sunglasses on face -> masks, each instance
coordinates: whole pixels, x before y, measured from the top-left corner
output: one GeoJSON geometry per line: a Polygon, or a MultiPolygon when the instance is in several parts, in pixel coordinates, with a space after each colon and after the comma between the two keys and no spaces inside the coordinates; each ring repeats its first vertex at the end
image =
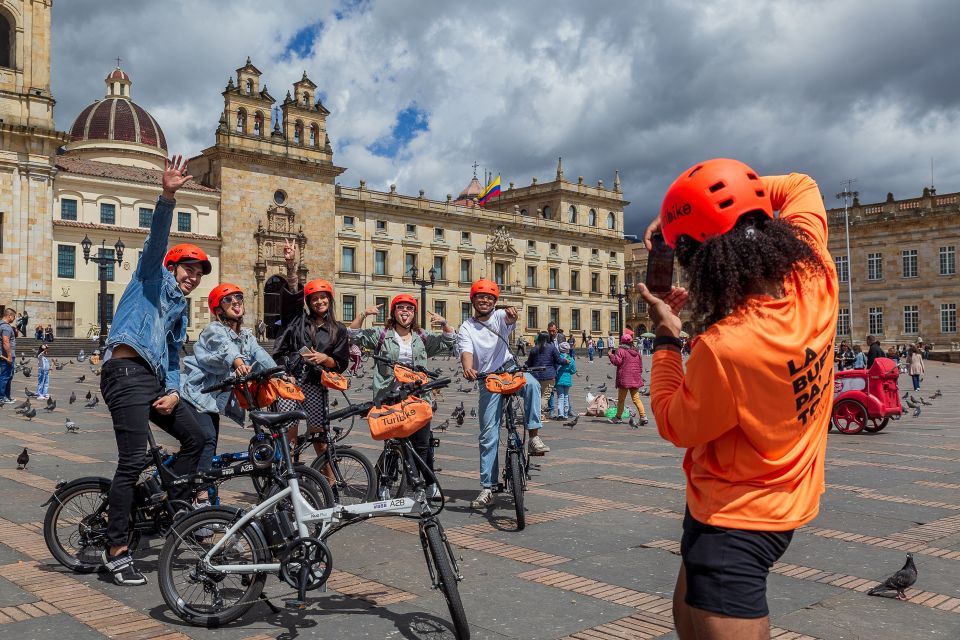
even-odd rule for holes
{"type": "Polygon", "coordinates": [[[411,305],[407,304],[399,304],[394,308],[398,311],[415,311],[415,307],[411,305]]]}
{"type": "Polygon", "coordinates": [[[231,305],[236,302],[242,304],[244,301],[244,297],[242,293],[236,293],[225,296],[221,301],[231,305]]]}

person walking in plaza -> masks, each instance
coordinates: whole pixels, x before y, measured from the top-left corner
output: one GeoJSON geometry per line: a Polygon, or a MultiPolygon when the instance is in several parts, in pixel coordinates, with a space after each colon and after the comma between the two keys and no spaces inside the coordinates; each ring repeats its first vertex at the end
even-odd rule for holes
{"type": "Polygon", "coordinates": [[[859,344],[855,344],[852,349],[853,355],[853,363],[851,367],[853,369],[861,370],[866,369],[866,356],[863,352],[859,344]]]}
{"type": "Polygon", "coordinates": [[[586,338],[586,347],[587,349],[589,362],[593,362],[596,349],[596,345],[595,341],[592,336],[586,338]]]}
{"type": "Polygon", "coordinates": [[[36,393],[38,399],[47,399],[49,396],[49,375],[51,364],[49,359],[46,354],[48,349],[46,344],[38,345],[36,369],[37,367],[37,388],[36,393]]]}
{"type": "Polygon", "coordinates": [[[632,334],[624,334],[620,340],[620,348],[610,348],[608,358],[616,369],[615,385],[618,393],[616,413],[609,421],[614,424],[621,423],[627,394],[637,409],[639,424],[644,425],[649,424],[640,396],[639,389],[644,385],[642,356],[634,347],[632,334]]]}
{"type": "Polygon", "coordinates": [[[612,350],[612,349],[616,348],[617,344],[614,334],[610,334],[607,339],[606,345],[607,345],[608,350],[612,350]]]}
{"type": "Polygon", "coordinates": [[[571,409],[570,394],[573,382],[573,376],[577,371],[574,355],[568,342],[561,342],[559,350],[563,363],[558,365],[555,389],[556,402],[553,417],[559,419],[567,419],[571,417],[571,409]]]}
{"type": "Polygon", "coordinates": [[[549,401],[554,388],[557,372],[557,367],[564,363],[559,350],[552,340],[549,332],[540,332],[537,336],[535,345],[530,351],[526,359],[526,367],[543,367],[543,371],[537,371],[532,375],[539,381],[541,392],[541,406],[543,410],[541,416],[541,422],[548,422],[549,401]]]}
{"type": "Polygon", "coordinates": [[[686,505],[681,546],[682,562],[674,592],[673,615],[679,639],[769,638],[766,580],[770,569],[786,550],[796,529],[815,519],[824,487],[825,453],[834,376],[831,363],[838,311],[838,285],[834,262],[827,249],[828,223],[821,193],[812,178],[799,174],[761,178],[748,166],[735,160],[719,159],[702,162],[681,174],[668,189],[659,217],[647,228],[644,240],[649,251],[652,234],[661,230],[691,284],[690,291],[674,286],[661,300],[638,285],[656,328],[651,379],[651,402],[660,436],[685,450],[686,505]],[[680,357],[680,310],[690,301],[693,322],[707,328],[695,339],[685,367],[680,357]]]}
{"type": "Polygon", "coordinates": [[[909,349],[909,372],[911,376],[914,391],[920,391],[921,387],[921,377],[925,371],[923,359],[923,353],[917,345],[911,345],[909,349]]]}
{"type": "MultiPolygon", "coordinates": [[[[408,294],[400,294],[391,299],[389,315],[382,328],[361,329],[367,316],[377,317],[383,305],[375,305],[366,309],[352,321],[348,329],[351,341],[358,346],[370,349],[375,354],[412,367],[426,367],[429,358],[444,353],[456,345],[456,334],[445,318],[428,310],[433,324],[440,332],[428,332],[423,330],[417,321],[418,303],[416,298],[408,294]]],[[[431,426],[429,422],[407,438],[416,452],[433,470],[433,457],[431,453],[431,426]]],[[[375,398],[383,397],[395,380],[393,367],[374,360],[373,390],[375,398]]],[[[433,499],[440,499],[440,491],[436,484],[431,484],[427,489],[427,496],[433,499]]],[[[429,393],[424,399],[430,401],[429,393]]],[[[380,496],[385,500],[390,495],[380,496]]]]}
{"type": "MultiPolygon", "coordinates": [[[[343,373],[349,364],[349,342],[347,328],[336,319],[333,285],[325,279],[314,279],[301,286],[297,279],[295,268],[295,245],[286,241],[284,248],[288,286],[281,290],[281,329],[275,341],[273,358],[279,363],[284,363],[288,374],[298,380],[305,398],[304,409],[308,416],[307,433],[318,433],[322,431],[326,408],[326,388],[322,386],[321,377],[324,371],[343,373]]],[[[299,427],[295,423],[288,431],[289,442],[296,442],[299,427]]],[[[318,456],[326,452],[326,442],[314,441],[314,449],[318,456]]],[[[329,465],[324,465],[323,472],[333,485],[334,477],[329,465]]]]}
{"type": "Polygon", "coordinates": [[[871,368],[876,358],[881,357],[886,357],[879,340],[878,340],[872,335],[866,335],[866,344],[868,345],[867,358],[867,369],[871,368]]]}
{"type": "Polygon", "coordinates": [[[25,308],[23,312],[18,318],[17,321],[17,328],[21,336],[25,336],[28,328],[29,316],[28,312],[25,308]]]}
{"type": "MultiPolygon", "coordinates": [[[[517,308],[494,309],[501,292],[499,286],[489,279],[479,279],[472,284],[469,296],[475,314],[462,323],[457,333],[457,342],[464,378],[469,381],[477,381],[479,374],[495,372],[517,362],[509,351],[509,336],[517,321],[518,313],[517,308]]],[[[476,509],[484,509],[495,503],[492,489],[499,475],[499,448],[503,395],[488,391],[482,382],[479,386],[479,399],[478,410],[480,422],[479,442],[481,491],[470,506],[476,509]]],[[[525,385],[518,393],[522,398],[530,453],[545,454],[550,450],[538,433],[542,425],[540,418],[540,384],[530,373],[524,373],[525,385]]]]}
{"type": "Polygon", "coordinates": [[[276,367],[275,361],[259,344],[252,332],[242,326],[245,309],[244,292],[232,283],[222,283],[213,288],[208,295],[208,305],[212,320],[201,332],[193,348],[193,354],[184,358],[184,370],[181,380],[182,398],[197,411],[199,422],[203,429],[203,445],[197,469],[201,471],[210,470],[216,454],[221,414],[243,427],[246,412],[239,404],[232,389],[221,390],[214,393],[202,393],[203,388],[215,385],[232,375],[239,377],[276,367]]]}
{"type": "Polygon", "coordinates": [[[16,348],[16,330],[13,325],[17,311],[12,307],[6,307],[3,312],[2,321],[0,321],[0,404],[12,402],[11,391],[13,377],[15,368],[16,348]]]}
{"type": "Polygon", "coordinates": [[[605,343],[604,339],[601,335],[596,342],[596,346],[599,357],[603,357],[604,355],[605,343]]]}
{"type": "Polygon", "coordinates": [[[516,356],[525,355],[526,351],[526,340],[522,335],[518,335],[516,343],[516,356]]]}
{"type": "MultiPolygon", "coordinates": [[[[117,585],[143,585],[147,580],[135,566],[127,547],[129,519],[134,499],[134,488],[145,463],[150,421],[180,441],[181,447],[171,470],[178,475],[195,473],[203,444],[202,431],[194,411],[180,401],[180,354],[188,323],[186,298],[211,271],[211,263],[203,250],[193,245],[179,244],[167,251],[167,243],[173,218],[176,191],[190,180],[186,161],[178,156],[166,162],[162,178],[162,193],[156,203],[149,232],[136,269],[120,300],[106,343],[106,358],[101,370],[100,389],[111,415],[118,451],[117,468],[110,486],[106,540],[108,547],[103,553],[103,564],[117,585]]],[[[168,497],[175,504],[189,505],[190,485],[179,485],[168,489],[168,497]]]]}
{"type": "Polygon", "coordinates": [[[265,323],[262,318],[258,318],[255,327],[256,339],[259,341],[265,341],[267,334],[267,327],[265,323]]]}

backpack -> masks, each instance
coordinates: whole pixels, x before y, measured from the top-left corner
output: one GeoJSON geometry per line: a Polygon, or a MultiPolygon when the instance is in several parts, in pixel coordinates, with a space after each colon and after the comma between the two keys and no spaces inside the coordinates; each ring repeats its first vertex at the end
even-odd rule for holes
{"type": "Polygon", "coordinates": [[[609,407],[609,402],[607,398],[603,393],[596,396],[588,393],[587,400],[588,405],[585,414],[588,416],[603,417],[609,407]]]}

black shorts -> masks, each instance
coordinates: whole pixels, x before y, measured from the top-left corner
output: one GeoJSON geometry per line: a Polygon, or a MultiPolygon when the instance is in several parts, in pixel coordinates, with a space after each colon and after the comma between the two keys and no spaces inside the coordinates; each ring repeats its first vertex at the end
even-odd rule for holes
{"type": "Polygon", "coordinates": [[[699,522],[687,510],[684,518],[681,550],[686,576],[686,603],[693,607],[719,614],[739,618],[762,618],[769,614],[766,596],[766,580],[770,569],[785,552],[793,536],[793,531],[758,531],[720,528],[699,522]]]}

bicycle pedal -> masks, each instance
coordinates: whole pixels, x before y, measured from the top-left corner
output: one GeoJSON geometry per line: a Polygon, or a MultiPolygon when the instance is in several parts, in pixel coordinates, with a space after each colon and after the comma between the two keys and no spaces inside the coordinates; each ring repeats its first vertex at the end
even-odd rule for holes
{"type": "Polygon", "coordinates": [[[306,602],[298,599],[288,599],[283,601],[286,609],[295,610],[302,610],[306,608],[306,602]]]}

